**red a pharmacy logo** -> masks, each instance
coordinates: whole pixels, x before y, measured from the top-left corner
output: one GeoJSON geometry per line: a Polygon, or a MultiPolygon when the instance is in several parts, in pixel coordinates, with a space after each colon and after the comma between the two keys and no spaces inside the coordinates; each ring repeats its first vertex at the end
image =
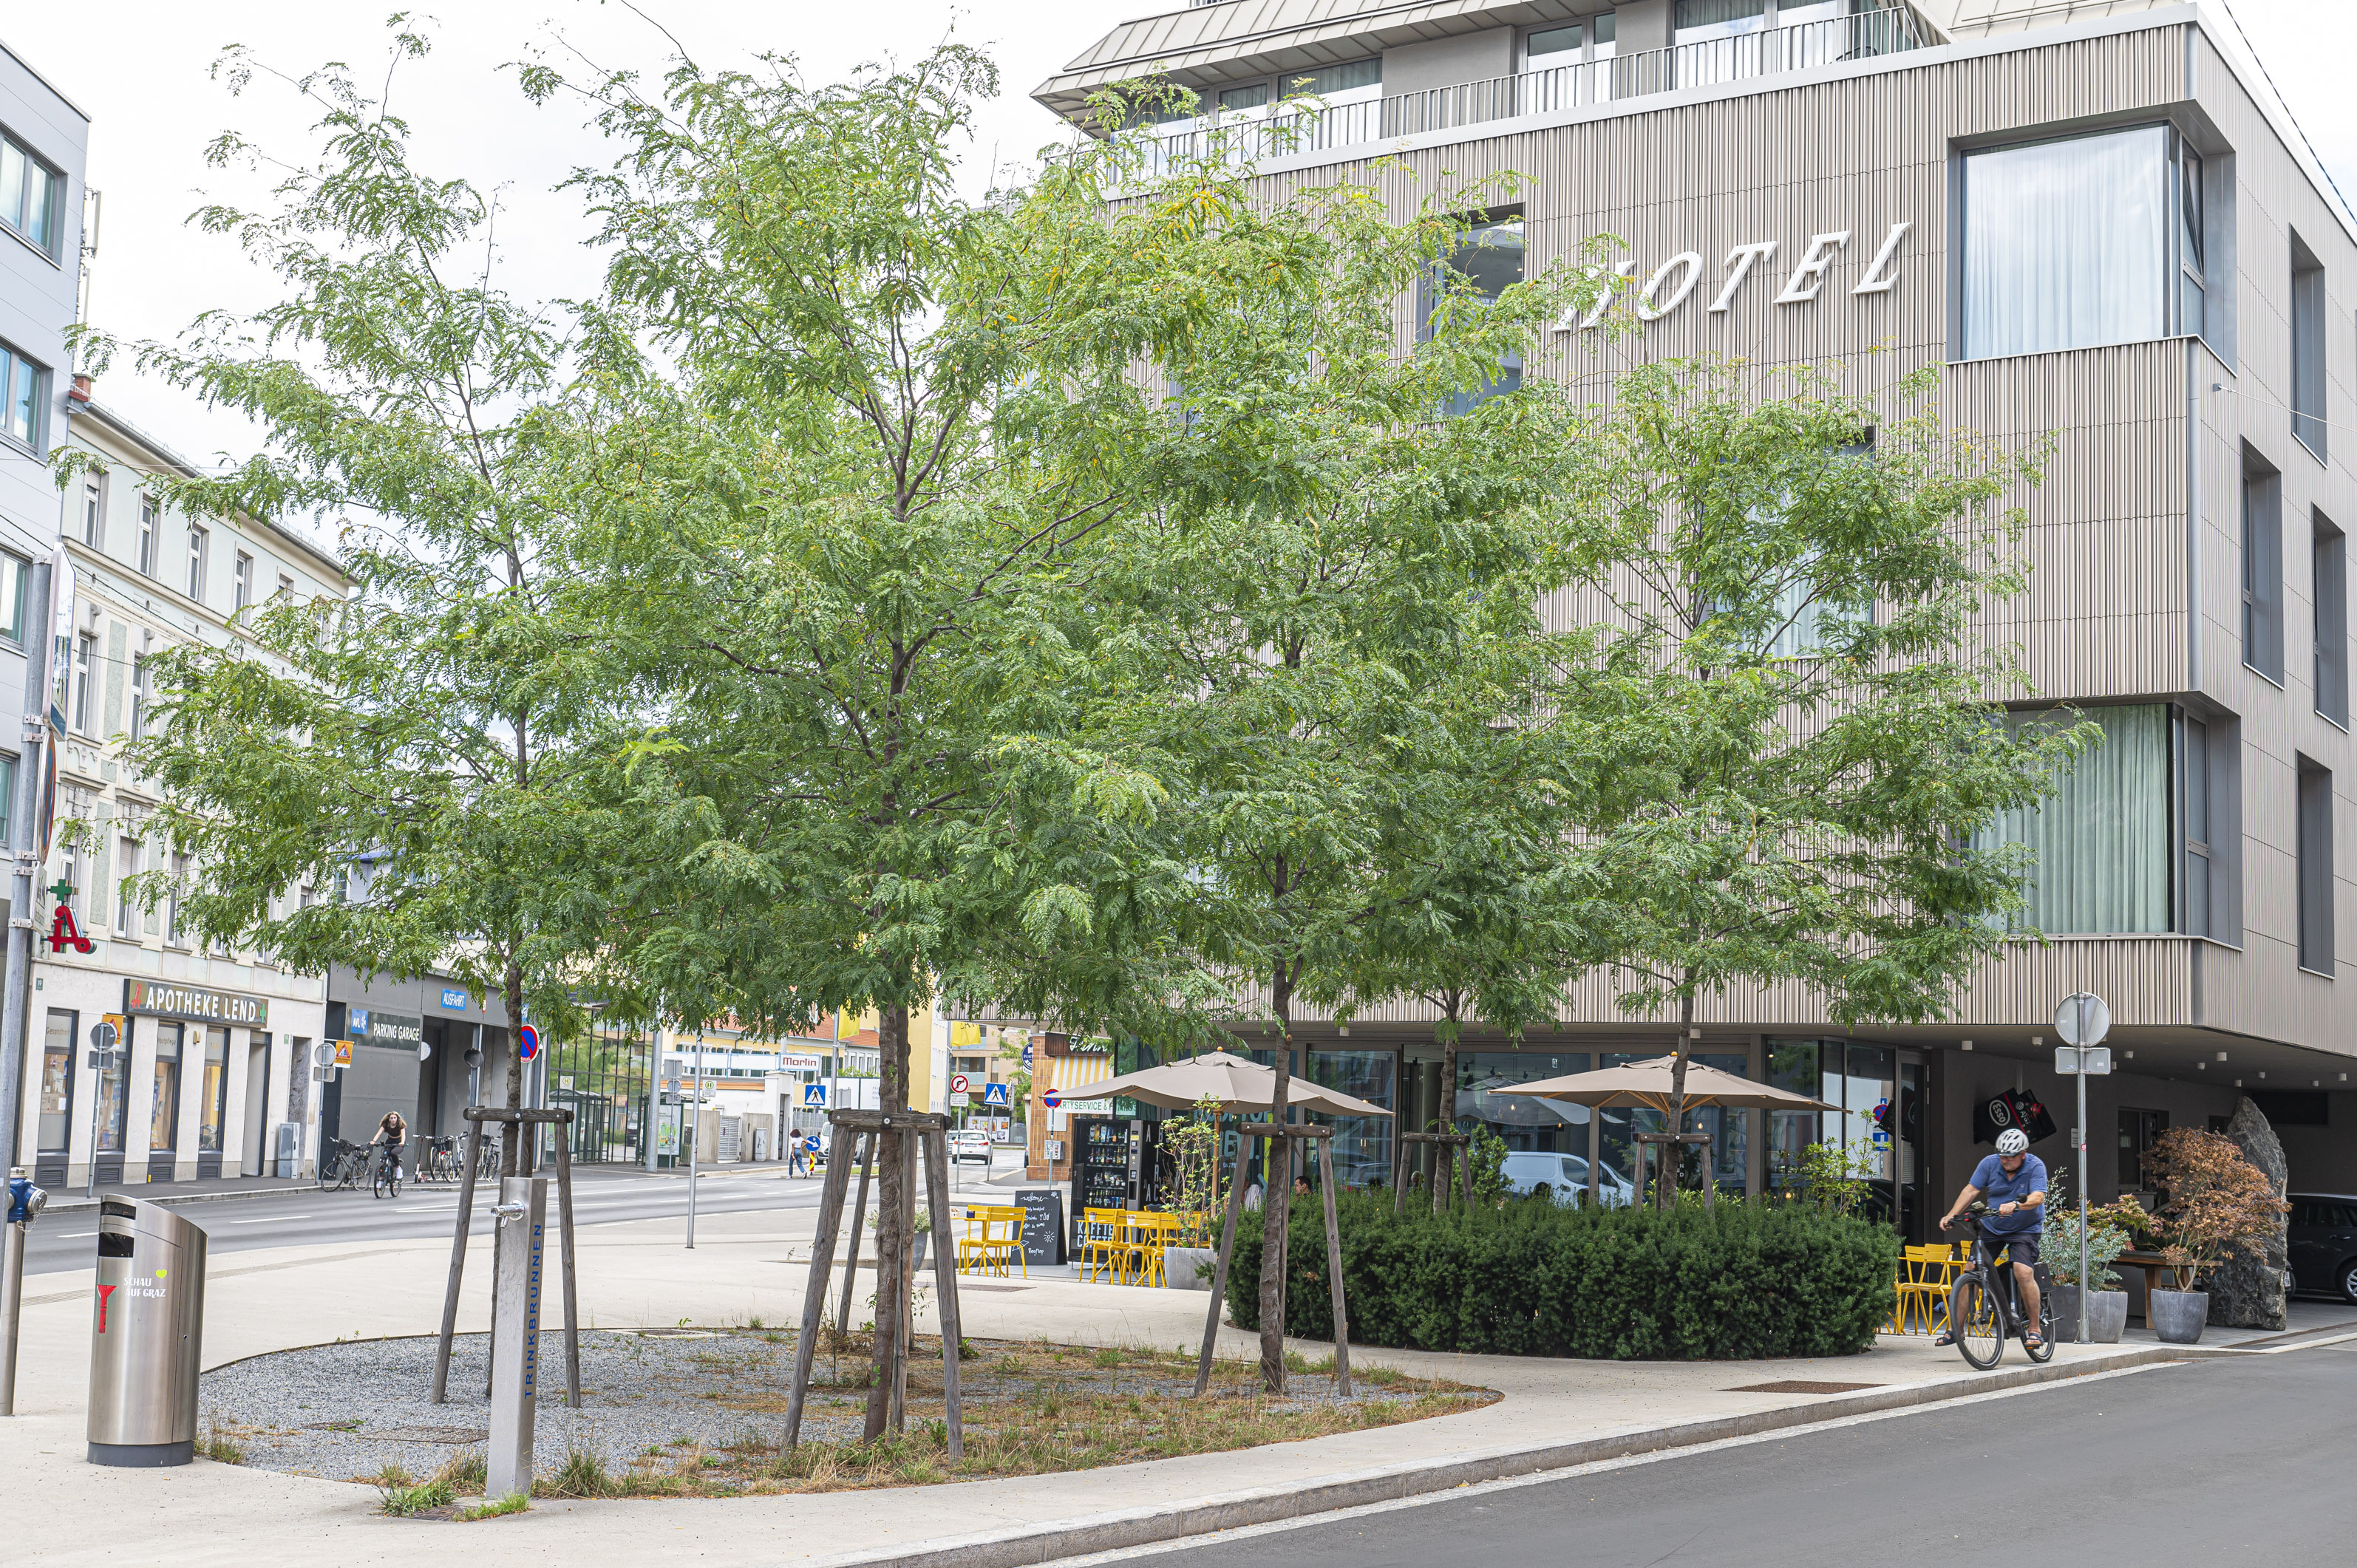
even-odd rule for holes
{"type": "Polygon", "coordinates": [[[111,1294],[118,1286],[111,1284],[101,1284],[96,1287],[98,1292],[99,1318],[97,1331],[101,1335],[106,1333],[106,1325],[108,1300],[111,1294]]]}

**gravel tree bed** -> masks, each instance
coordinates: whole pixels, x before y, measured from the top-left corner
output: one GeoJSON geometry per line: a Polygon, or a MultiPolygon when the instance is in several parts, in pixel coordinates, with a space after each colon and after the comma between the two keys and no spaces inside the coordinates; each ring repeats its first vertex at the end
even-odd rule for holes
{"type": "MultiPolygon", "coordinates": [[[[1211,1400],[1192,1401],[1193,1359],[1173,1352],[969,1339],[961,1364],[967,1458],[952,1466],[944,1454],[939,1341],[920,1339],[931,1359],[911,1361],[906,1438],[861,1445],[868,1348],[861,1337],[818,1355],[802,1448],[791,1456],[778,1451],[792,1364],[792,1333],[748,1328],[585,1332],[581,1337],[583,1409],[565,1406],[562,1336],[544,1335],[535,1439],[536,1490],[576,1495],[691,1495],[897,1484],[1071,1468],[1325,1434],[1464,1410],[1496,1397],[1487,1391],[1378,1371],[1357,1376],[1352,1397],[1342,1399],[1329,1369],[1298,1364],[1283,1400],[1262,1399],[1250,1365],[1220,1363],[1211,1400]]],[[[457,1338],[445,1405],[429,1402],[435,1341],[430,1337],[346,1341],[255,1357],[206,1373],[199,1396],[205,1434],[215,1455],[271,1470],[365,1482],[393,1472],[427,1477],[482,1445],[490,1411],[483,1386],[487,1335],[457,1338]]]]}

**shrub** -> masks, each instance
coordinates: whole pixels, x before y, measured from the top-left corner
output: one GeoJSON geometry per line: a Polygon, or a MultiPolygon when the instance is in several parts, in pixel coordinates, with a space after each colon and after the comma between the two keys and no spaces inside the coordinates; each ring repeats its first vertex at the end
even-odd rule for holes
{"type": "Polygon", "coordinates": [[[2144,1163],[2165,1195],[2157,1227],[2167,1242],[2162,1254],[2175,1273],[2178,1290],[2190,1291],[2231,1258],[2261,1255],[2264,1241],[2281,1229],[2288,1207],[2267,1176],[2250,1163],[2230,1137],[2186,1127],[2162,1133],[2144,1163]]]}
{"type": "MultiPolygon", "coordinates": [[[[1448,1351],[1607,1359],[1727,1359],[1856,1354],[1867,1348],[1891,1310],[1899,1240],[1886,1227],[1783,1201],[1721,1201],[1713,1210],[1570,1208],[1525,1199],[1437,1216],[1416,1210],[1394,1217],[1386,1196],[1340,1193],[1338,1210],[1352,1342],[1448,1351]]],[[[1322,1213],[1315,1198],[1292,1204],[1286,1332],[1308,1338],[1329,1338],[1332,1327],[1322,1213]]],[[[1254,1213],[1240,1227],[1228,1294],[1233,1322],[1254,1330],[1264,1217],[1254,1213]]]]}

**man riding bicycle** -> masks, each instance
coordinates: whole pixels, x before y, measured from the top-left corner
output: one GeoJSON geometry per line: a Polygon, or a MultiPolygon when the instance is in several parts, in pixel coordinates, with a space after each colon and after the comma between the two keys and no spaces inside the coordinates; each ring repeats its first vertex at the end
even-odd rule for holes
{"type": "MultiPolygon", "coordinates": [[[[1989,1207],[1980,1222],[1991,1262],[2001,1249],[2009,1254],[2024,1307],[2026,1326],[2023,1337],[2025,1348],[2037,1348],[2042,1342],[2035,1326],[2040,1320],[2040,1296],[2034,1272],[2042,1229],[2042,1212],[2047,1197],[2048,1174],[2042,1161],[2028,1153],[2029,1138],[2019,1128],[2009,1128],[1998,1136],[1996,1155],[1984,1157],[1939,1226],[1946,1231],[1975,1200],[1986,1200],[1989,1207]]],[[[1934,1343],[1943,1346],[1954,1344],[1953,1324],[1934,1343]]]]}

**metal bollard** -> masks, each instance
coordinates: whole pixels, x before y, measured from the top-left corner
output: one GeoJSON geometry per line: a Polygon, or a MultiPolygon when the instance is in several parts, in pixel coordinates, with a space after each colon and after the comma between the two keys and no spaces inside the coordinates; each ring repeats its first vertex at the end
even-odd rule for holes
{"type": "Polygon", "coordinates": [[[47,1191],[32,1184],[28,1172],[19,1166],[9,1172],[5,1224],[0,1226],[0,1416],[13,1415],[25,1254],[30,1225],[46,1205],[47,1191]]]}
{"type": "Polygon", "coordinates": [[[114,1466],[165,1466],[191,1462],[197,1424],[207,1237],[203,1230],[171,1210],[155,1203],[110,1197],[102,1200],[98,1230],[87,1455],[91,1464],[114,1466]]]}
{"type": "Polygon", "coordinates": [[[534,1470],[533,1444],[536,1412],[538,1334],[544,1253],[547,1177],[509,1177],[501,1179],[495,1245],[498,1260],[493,1308],[492,1380],[487,1464],[487,1496],[491,1498],[531,1490],[534,1470]]]}

